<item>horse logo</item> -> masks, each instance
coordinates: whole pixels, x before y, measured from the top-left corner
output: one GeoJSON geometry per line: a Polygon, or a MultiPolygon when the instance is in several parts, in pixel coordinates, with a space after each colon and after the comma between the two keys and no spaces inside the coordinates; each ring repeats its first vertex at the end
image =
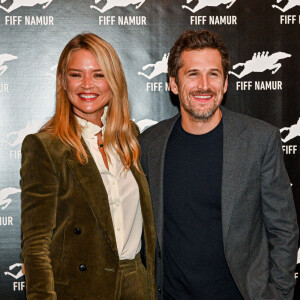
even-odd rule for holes
{"type": "Polygon", "coordinates": [[[56,74],[57,66],[58,66],[56,63],[55,65],[51,66],[48,73],[47,71],[45,74],[45,75],[53,78],[56,79],[56,74]]]}
{"type": "Polygon", "coordinates": [[[282,138],[282,142],[285,143],[294,138],[298,136],[300,136],[300,116],[297,122],[297,123],[289,127],[284,127],[280,129],[280,132],[288,131],[288,133],[285,138],[282,138]]]}
{"type": "Polygon", "coordinates": [[[19,57],[9,54],[0,54],[0,76],[9,68],[5,65],[3,64],[6,62],[17,59],[19,57]]]}
{"type": "MultiPolygon", "coordinates": [[[[144,119],[142,120],[141,120],[137,122],[136,123],[139,128],[139,129],[141,133],[146,129],[149,127],[150,127],[158,123],[159,122],[149,119],[144,119]]],[[[135,121],[135,119],[132,120],[135,121]]]]}
{"type": "MultiPolygon", "coordinates": [[[[44,9],[49,6],[49,4],[54,0],[14,0],[10,7],[6,8],[1,5],[0,4],[0,9],[4,10],[5,12],[9,13],[21,7],[32,7],[38,4],[46,4],[41,7],[44,9]]],[[[1,3],[4,3],[8,0],[1,0],[1,3]]]]}
{"type": "Polygon", "coordinates": [[[19,130],[20,131],[15,131],[9,132],[6,136],[6,137],[8,140],[0,140],[0,141],[9,145],[12,147],[14,147],[22,143],[22,142],[27,135],[32,133],[36,133],[41,127],[43,123],[40,121],[33,120],[33,121],[27,123],[26,127],[19,130]],[[17,136],[12,140],[14,141],[9,141],[9,139],[12,136],[17,136]]]}
{"type": "Polygon", "coordinates": [[[14,264],[10,266],[9,265],[9,269],[10,271],[16,268],[19,268],[18,272],[15,274],[14,274],[11,272],[4,272],[5,275],[8,275],[16,279],[18,279],[23,276],[25,275],[22,268],[22,263],[16,263],[14,264]]]}
{"type": "Polygon", "coordinates": [[[278,52],[271,55],[270,56],[268,50],[267,52],[263,51],[262,53],[258,52],[259,53],[254,53],[251,60],[249,60],[244,63],[240,63],[233,65],[233,69],[239,68],[238,67],[242,66],[244,67],[243,71],[239,74],[235,73],[236,72],[229,71],[229,74],[231,74],[235,76],[240,79],[241,78],[247,75],[252,72],[263,72],[267,70],[272,70],[272,74],[274,74],[282,67],[281,63],[278,63],[279,60],[291,57],[291,55],[287,53],[283,52],[278,52]]]}
{"type": "MultiPolygon", "coordinates": [[[[238,0],[198,0],[198,4],[193,8],[189,7],[186,5],[182,5],[183,10],[184,9],[187,9],[194,13],[204,8],[205,7],[216,7],[222,4],[229,4],[225,6],[227,10],[229,8],[238,0]]],[[[194,0],[186,0],[187,4],[188,4],[194,0]]]]}
{"type": "Polygon", "coordinates": [[[153,64],[148,64],[142,67],[144,68],[141,69],[145,70],[151,67],[152,68],[154,68],[152,72],[148,75],[144,73],[140,72],[138,72],[138,75],[141,75],[149,79],[151,79],[163,73],[167,73],[168,65],[168,60],[169,54],[167,54],[165,53],[162,58],[162,60],[158,61],[153,64]]]}
{"type": "MultiPolygon", "coordinates": [[[[140,6],[147,0],[107,0],[106,4],[101,9],[96,6],[92,5],[89,7],[92,9],[98,10],[101,13],[103,13],[115,7],[125,7],[131,5],[136,5],[135,8],[136,9],[140,8],[140,6]]],[[[95,4],[99,3],[102,0],[95,0],[95,4]]]]}
{"type": "Polygon", "coordinates": [[[13,200],[7,197],[9,196],[18,193],[22,192],[21,191],[20,189],[11,187],[7,187],[9,188],[5,188],[1,190],[0,191],[0,206],[2,206],[2,210],[6,209],[8,206],[12,201],[13,200]]]}
{"type": "MultiPolygon", "coordinates": [[[[289,10],[290,9],[291,9],[296,6],[300,6],[300,0],[288,0],[287,4],[283,7],[277,6],[279,5],[272,5],[272,8],[276,8],[283,12],[285,12],[289,10]]],[[[278,0],[275,2],[279,3],[283,1],[282,0],[278,0]]]]}

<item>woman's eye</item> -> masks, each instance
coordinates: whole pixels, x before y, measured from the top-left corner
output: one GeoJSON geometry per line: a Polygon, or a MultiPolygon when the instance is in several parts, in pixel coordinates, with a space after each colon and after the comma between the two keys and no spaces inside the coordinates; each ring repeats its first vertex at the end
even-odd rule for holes
{"type": "Polygon", "coordinates": [[[95,74],[95,77],[98,78],[103,78],[104,76],[104,74],[100,73],[95,74]]]}
{"type": "Polygon", "coordinates": [[[74,78],[79,77],[80,77],[80,74],[75,73],[71,73],[70,75],[69,73],[69,76],[74,78]]]}

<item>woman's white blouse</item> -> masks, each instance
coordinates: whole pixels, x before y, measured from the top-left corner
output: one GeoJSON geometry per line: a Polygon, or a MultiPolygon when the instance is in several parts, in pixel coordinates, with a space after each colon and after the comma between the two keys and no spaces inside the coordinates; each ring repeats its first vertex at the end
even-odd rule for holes
{"type": "Polygon", "coordinates": [[[99,170],[108,195],[110,209],[116,240],[119,255],[119,259],[134,259],[136,255],[141,249],[141,238],[143,222],[141,212],[139,190],[137,183],[131,171],[132,170],[123,171],[123,164],[122,164],[118,154],[114,151],[107,151],[111,161],[108,160],[109,169],[108,171],[105,165],[102,156],[98,148],[97,138],[96,134],[102,131],[102,138],[105,129],[106,119],[106,110],[101,119],[103,125],[105,126],[100,127],[86,120],[77,117],[78,122],[82,127],[82,136],[86,143],[99,170]]]}

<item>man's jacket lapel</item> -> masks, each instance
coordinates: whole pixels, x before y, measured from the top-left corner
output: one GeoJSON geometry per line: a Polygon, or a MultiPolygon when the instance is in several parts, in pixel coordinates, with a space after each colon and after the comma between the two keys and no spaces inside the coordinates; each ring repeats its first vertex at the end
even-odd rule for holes
{"type": "Polygon", "coordinates": [[[244,163],[247,159],[247,140],[243,137],[244,125],[236,122],[231,117],[231,112],[222,107],[223,119],[223,159],[222,182],[221,207],[222,209],[222,226],[224,246],[226,242],[232,215],[237,199],[237,195],[242,179],[245,174],[244,163]]]}

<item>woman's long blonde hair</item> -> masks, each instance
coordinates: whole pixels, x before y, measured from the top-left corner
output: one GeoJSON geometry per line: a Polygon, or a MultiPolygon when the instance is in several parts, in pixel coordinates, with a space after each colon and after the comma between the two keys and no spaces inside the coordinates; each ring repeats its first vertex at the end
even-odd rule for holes
{"type": "Polygon", "coordinates": [[[72,52],[82,49],[90,50],[94,55],[112,91],[112,96],[108,104],[107,121],[104,136],[104,150],[113,148],[119,155],[125,169],[129,169],[132,164],[139,169],[138,162],[140,150],[139,145],[132,130],[132,124],[130,120],[127,86],[123,69],[119,58],[113,47],[106,41],[94,34],[90,33],[84,33],[76,36],[66,45],[61,54],[57,68],[56,83],[56,110],[54,116],[42,127],[41,131],[46,131],[50,133],[54,136],[58,136],[64,144],[68,145],[76,149],[78,159],[82,164],[87,163],[88,157],[81,141],[81,128],[77,121],[73,112],[72,105],[68,99],[66,90],[62,87],[66,79],[66,69],[72,52]]]}

